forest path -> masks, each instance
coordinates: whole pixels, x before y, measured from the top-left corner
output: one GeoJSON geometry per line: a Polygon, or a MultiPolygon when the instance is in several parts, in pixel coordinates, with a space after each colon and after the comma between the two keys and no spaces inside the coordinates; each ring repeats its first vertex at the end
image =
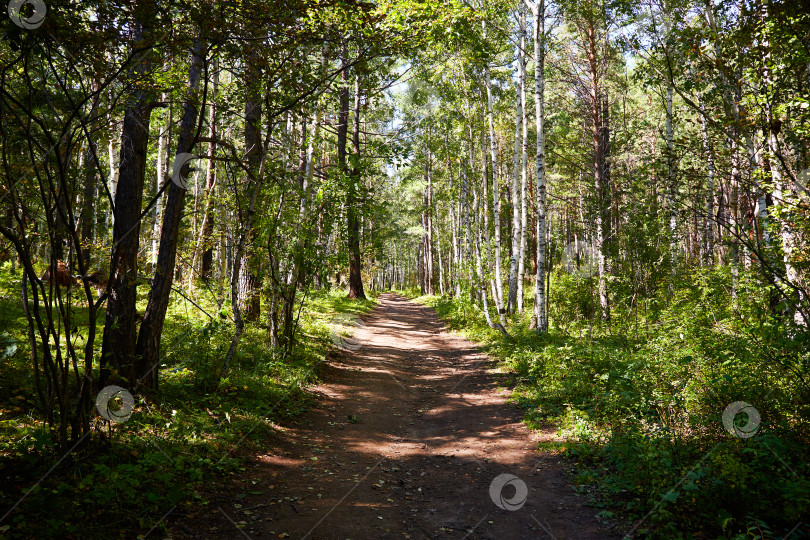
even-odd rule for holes
{"type": "Polygon", "coordinates": [[[316,405],[267,443],[266,452],[226,489],[227,493],[208,494],[209,505],[179,519],[171,527],[176,538],[193,531],[197,538],[277,537],[323,539],[439,538],[502,539],[544,538],[567,539],[614,538],[601,529],[593,510],[570,488],[561,458],[535,450],[541,437],[521,424],[522,411],[507,403],[508,391],[499,388],[499,375],[491,370],[494,362],[461,337],[447,332],[433,310],[389,293],[356,330],[351,353],[344,352],[323,367],[316,405]],[[504,472],[519,478],[500,492],[505,499],[520,499],[520,481],[528,487],[524,506],[514,511],[498,508],[489,494],[492,481],[504,472]],[[242,534],[234,526],[240,523],[242,534]]]}

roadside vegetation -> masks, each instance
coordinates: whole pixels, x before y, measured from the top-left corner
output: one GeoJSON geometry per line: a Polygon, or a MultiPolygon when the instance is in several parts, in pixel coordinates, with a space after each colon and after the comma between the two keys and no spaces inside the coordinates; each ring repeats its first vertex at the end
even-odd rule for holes
{"type": "MultiPolygon", "coordinates": [[[[0,525],[0,538],[80,537],[85,538],[135,537],[139,533],[164,533],[161,518],[169,512],[181,515],[188,506],[206,504],[206,494],[243,470],[243,464],[260,450],[264,441],[283,430],[279,425],[306,410],[312,401],[305,388],[318,380],[319,367],[334,348],[337,337],[351,332],[345,321],[372,308],[374,300],[348,301],[345,290],[319,291],[308,294],[299,321],[298,345],[290,355],[268,347],[266,324],[251,325],[226,375],[221,377],[221,367],[233,333],[228,306],[218,307],[213,296],[201,291],[194,303],[178,298],[170,307],[162,339],[168,345],[160,369],[160,393],[137,395],[132,415],[120,423],[110,423],[97,416],[92,427],[93,438],[69,452],[59,452],[37,403],[27,343],[26,324],[15,296],[20,278],[8,262],[0,268],[0,353],[3,357],[0,386],[0,509],[8,510],[23,497],[12,517],[0,525]],[[48,474],[51,467],[63,455],[61,466],[48,474]]],[[[76,308],[76,324],[87,325],[86,315],[76,308]]]]}
{"type": "Polygon", "coordinates": [[[665,288],[649,299],[628,305],[615,304],[611,324],[595,320],[595,280],[556,271],[551,280],[551,330],[543,337],[528,327],[528,317],[516,317],[508,340],[490,326],[477,306],[447,297],[423,296],[418,300],[435,308],[450,327],[479,342],[514,375],[513,401],[525,409],[529,427],[557,429],[560,442],[547,443],[541,450],[565,452],[577,472],[571,478],[578,491],[588,494],[602,517],[616,519],[616,531],[654,538],[800,538],[809,533],[805,521],[810,509],[810,476],[807,383],[803,376],[810,360],[807,333],[788,335],[766,308],[769,290],[758,285],[754,276],[744,275],[737,301],[732,301],[730,273],[727,268],[706,268],[683,275],[672,294],[665,288]],[[748,402],[754,409],[733,414],[725,409],[734,402],[748,402]]]}

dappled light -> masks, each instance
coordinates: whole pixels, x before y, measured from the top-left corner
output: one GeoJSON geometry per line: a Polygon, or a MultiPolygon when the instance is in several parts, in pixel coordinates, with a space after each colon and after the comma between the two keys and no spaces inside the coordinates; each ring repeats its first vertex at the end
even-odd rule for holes
{"type": "Polygon", "coordinates": [[[0,539],[59,538],[550,539],[796,539],[810,537],[810,13],[801,2],[766,0],[376,0],[366,1],[146,0],[8,0],[0,29],[0,539]]]}

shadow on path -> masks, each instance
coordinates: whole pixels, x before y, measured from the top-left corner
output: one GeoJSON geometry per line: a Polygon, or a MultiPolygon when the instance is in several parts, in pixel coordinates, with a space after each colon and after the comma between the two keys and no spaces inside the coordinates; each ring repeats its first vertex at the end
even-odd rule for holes
{"type": "MultiPolygon", "coordinates": [[[[342,352],[322,369],[316,406],[267,443],[266,451],[222,494],[210,495],[211,503],[180,519],[171,528],[177,538],[193,530],[196,538],[279,538],[343,539],[414,538],[525,539],[535,538],[578,539],[616,538],[602,530],[593,510],[569,486],[560,458],[536,451],[538,436],[521,424],[521,411],[507,403],[508,392],[499,388],[499,376],[491,371],[493,362],[467,341],[446,331],[433,311],[397,295],[384,295],[376,308],[354,334],[360,348],[352,353],[342,352]],[[513,474],[528,487],[525,504],[515,512],[499,508],[490,497],[490,484],[501,473],[513,474]]],[[[515,496],[517,488],[507,485],[500,494],[508,500],[515,496]]]]}

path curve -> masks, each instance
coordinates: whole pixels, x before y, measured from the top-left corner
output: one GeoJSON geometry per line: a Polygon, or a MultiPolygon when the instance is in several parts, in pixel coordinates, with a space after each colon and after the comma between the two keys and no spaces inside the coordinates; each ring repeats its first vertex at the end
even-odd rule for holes
{"type": "Polygon", "coordinates": [[[268,448],[229,490],[215,498],[199,516],[187,515],[171,528],[181,536],[183,530],[207,538],[267,537],[325,539],[439,538],[444,539],[591,539],[612,538],[594,516],[598,510],[585,506],[567,482],[564,464],[557,456],[536,451],[538,436],[521,424],[521,410],[507,403],[508,391],[499,387],[499,375],[493,371],[494,363],[472,344],[457,335],[447,332],[433,310],[388,293],[355,333],[359,350],[340,354],[324,366],[321,375],[322,384],[313,388],[318,396],[316,405],[268,443],[268,448]],[[489,495],[492,481],[504,472],[518,478],[500,491],[507,509],[524,482],[527,490],[525,504],[517,510],[500,509],[489,495]],[[233,525],[241,524],[242,535],[233,525]]]}

